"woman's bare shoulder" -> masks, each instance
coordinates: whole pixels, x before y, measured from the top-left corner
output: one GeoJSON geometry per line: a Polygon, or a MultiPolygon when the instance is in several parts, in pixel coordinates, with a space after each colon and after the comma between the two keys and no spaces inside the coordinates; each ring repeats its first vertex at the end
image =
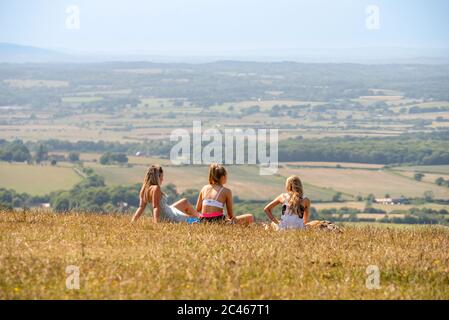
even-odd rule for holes
{"type": "Polygon", "coordinates": [[[151,187],[150,185],[150,190],[152,193],[156,192],[160,192],[161,190],[161,189],[160,185],[152,185],[151,187]]]}
{"type": "Polygon", "coordinates": [[[205,185],[201,188],[200,193],[204,195],[204,193],[209,191],[211,187],[208,183],[207,185],[205,185]]]}
{"type": "Polygon", "coordinates": [[[232,194],[232,190],[231,189],[227,187],[223,187],[223,191],[222,192],[228,195],[231,194],[232,194]]]}
{"type": "Polygon", "coordinates": [[[153,185],[146,187],[147,186],[143,186],[141,189],[140,195],[142,196],[143,195],[146,193],[152,194],[156,191],[160,191],[161,189],[159,185],[153,185]]]}
{"type": "Polygon", "coordinates": [[[305,206],[310,206],[311,202],[309,198],[308,197],[304,197],[302,201],[302,204],[305,206]]]}

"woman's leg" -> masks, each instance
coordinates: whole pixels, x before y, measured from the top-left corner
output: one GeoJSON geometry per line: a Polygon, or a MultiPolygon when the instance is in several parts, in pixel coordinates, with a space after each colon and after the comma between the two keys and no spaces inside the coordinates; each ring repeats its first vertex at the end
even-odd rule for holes
{"type": "Polygon", "coordinates": [[[181,211],[185,213],[190,216],[195,217],[199,217],[199,213],[195,210],[188,200],[189,199],[184,198],[174,203],[172,206],[181,211]]]}
{"type": "Polygon", "coordinates": [[[309,222],[304,226],[307,228],[318,228],[320,224],[320,221],[316,220],[309,222]]]}
{"type": "Polygon", "coordinates": [[[254,216],[251,214],[244,214],[235,217],[235,220],[237,224],[245,225],[249,225],[253,223],[254,223],[254,216]]]}

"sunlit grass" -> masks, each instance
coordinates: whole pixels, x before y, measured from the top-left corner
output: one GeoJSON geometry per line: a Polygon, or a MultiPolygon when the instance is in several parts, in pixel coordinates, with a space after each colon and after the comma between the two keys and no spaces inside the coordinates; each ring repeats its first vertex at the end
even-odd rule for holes
{"type": "Polygon", "coordinates": [[[245,227],[212,225],[154,224],[146,217],[134,225],[130,225],[128,216],[77,214],[59,215],[41,212],[25,213],[0,212],[0,299],[236,299],[449,299],[449,229],[442,227],[389,228],[373,226],[345,226],[345,233],[339,234],[312,230],[287,232],[266,231],[260,226],[245,227]],[[381,272],[380,289],[369,290],[366,286],[366,267],[377,264],[381,272]],[[66,268],[69,264],[80,267],[80,290],[66,289],[66,268]]]}

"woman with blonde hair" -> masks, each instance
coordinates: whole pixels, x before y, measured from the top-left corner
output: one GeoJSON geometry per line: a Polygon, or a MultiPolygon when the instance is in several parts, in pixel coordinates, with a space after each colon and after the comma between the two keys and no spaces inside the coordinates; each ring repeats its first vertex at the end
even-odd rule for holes
{"type": "Polygon", "coordinates": [[[156,224],[161,221],[176,222],[191,222],[193,219],[198,221],[199,215],[187,199],[182,199],[171,205],[167,205],[167,197],[161,190],[161,185],[163,181],[163,169],[158,165],[151,165],[149,168],[145,176],[143,184],[140,193],[140,204],[133,217],[131,222],[135,222],[143,213],[146,207],[147,203],[151,203],[153,208],[153,220],[156,224]]]}
{"type": "Polygon", "coordinates": [[[247,214],[238,216],[234,216],[233,207],[233,200],[232,191],[228,188],[224,186],[226,184],[228,175],[224,166],[219,164],[211,164],[209,170],[209,184],[205,185],[201,190],[197,201],[196,210],[201,213],[200,218],[201,222],[225,222],[227,221],[232,223],[248,225],[254,222],[254,218],[252,214],[247,214]],[[226,207],[227,217],[225,216],[224,211],[225,205],[226,207]]]}
{"type": "Polygon", "coordinates": [[[298,176],[291,176],[286,180],[285,187],[286,192],[281,194],[264,208],[265,213],[272,222],[271,225],[275,230],[296,229],[303,229],[308,222],[311,202],[304,194],[302,182],[298,176]],[[273,209],[279,205],[282,205],[282,213],[280,221],[272,214],[273,209]]]}

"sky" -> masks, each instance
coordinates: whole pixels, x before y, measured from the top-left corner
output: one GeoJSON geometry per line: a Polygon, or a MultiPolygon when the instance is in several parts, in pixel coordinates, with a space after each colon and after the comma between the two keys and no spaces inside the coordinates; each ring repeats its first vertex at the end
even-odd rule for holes
{"type": "Polygon", "coordinates": [[[157,0],[58,0],[0,0],[0,41],[80,53],[86,52],[113,53],[141,53],[202,54],[233,52],[271,52],[335,48],[412,48],[429,49],[449,47],[449,1],[445,0],[157,0]],[[79,15],[67,9],[71,6],[76,6],[79,15]]]}

